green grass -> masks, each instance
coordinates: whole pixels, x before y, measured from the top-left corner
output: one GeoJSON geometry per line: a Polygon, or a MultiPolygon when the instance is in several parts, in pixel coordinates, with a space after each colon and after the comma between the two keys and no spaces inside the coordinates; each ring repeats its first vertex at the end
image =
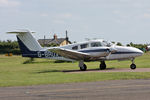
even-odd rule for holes
{"type": "MultiPolygon", "coordinates": [[[[56,84],[65,83],[84,82],[98,81],[111,80],[115,80],[134,79],[145,79],[150,78],[150,72],[114,72],[110,73],[100,72],[77,73],[65,73],[61,71],[63,70],[78,70],[78,64],[77,62],[73,63],[54,63],[54,60],[42,59],[34,59],[36,60],[32,63],[28,64],[24,64],[22,63],[28,59],[29,58],[22,58],[21,56],[17,56],[7,57],[3,55],[0,55],[0,87],[13,86],[21,86],[30,85],[49,84],[56,84]]],[[[147,53],[143,55],[145,56],[140,57],[135,60],[136,65],[137,63],[137,68],[146,68],[150,67],[150,53],[147,53]]],[[[108,68],[129,68],[129,67],[131,63],[130,61],[120,61],[122,62],[114,61],[107,61],[106,63],[108,68]]],[[[95,69],[99,68],[99,62],[90,62],[86,63],[89,69],[95,69]]]]}

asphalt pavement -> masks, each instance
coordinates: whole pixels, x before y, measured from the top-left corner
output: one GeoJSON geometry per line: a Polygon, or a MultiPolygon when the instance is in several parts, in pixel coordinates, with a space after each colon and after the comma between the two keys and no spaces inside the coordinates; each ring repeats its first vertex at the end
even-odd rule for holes
{"type": "Polygon", "coordinates": [[[87,69],[86,71],[74,70],[64,70],[61,72],[68,73],[82,73],[95,72],[150,72],[150,68],[138,68],[134,69],[126,68],[106,68],[105,70],[95,69],[87,69]]]}
{"type": "Polygon", "coordinates": [[[0,88],[0,100],[150,100],[150,79],[143,79],[139,80],[118,80],[108,81],[96,82],[76,83],[63,84],[49,85],[28,86],[12,87],[4,87],[0,88]]]}

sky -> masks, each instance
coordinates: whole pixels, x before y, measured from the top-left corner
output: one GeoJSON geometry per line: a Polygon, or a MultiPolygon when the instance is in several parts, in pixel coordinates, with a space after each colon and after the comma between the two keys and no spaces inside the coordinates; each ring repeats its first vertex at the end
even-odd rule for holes
{"type": "Polygon", "coordinates": [[[44,35],[48,38],[53,38],[54,33],[58,35],[58,37],[65,37],[65,31],[68,30],[69,39],[72,41],[76,41],[78,42],[83,41],[87,38],[92,39],[96,38],[101,39],[101,38],[106,40],[120,42],[126,44],[131,42],[136,43],[140,43],[144,44],[146,43],[150,43],[150,0],[0,0],[0,40],[16,40],[15,35],[6,34],[6,32],[18,29],[27,29],[36,32],[33,36],[37,39],[40,39],[44,37],[44,35]]]}

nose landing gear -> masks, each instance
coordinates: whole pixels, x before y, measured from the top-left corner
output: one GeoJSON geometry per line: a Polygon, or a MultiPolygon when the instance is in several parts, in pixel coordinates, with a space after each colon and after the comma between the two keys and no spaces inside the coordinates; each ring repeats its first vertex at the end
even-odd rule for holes
{"type": "Polygon", "coordinates": [[[135,58],[131,59],[132,63],[130,66],[131,69],[136,69],[136,65],[134,63],[134,59],[135,58]]]}
{"type": "Polygon", "coordinates": [[[136,69],[136,65],[135,64],[131,64],[130,67],[132,69],[136,69]]]}

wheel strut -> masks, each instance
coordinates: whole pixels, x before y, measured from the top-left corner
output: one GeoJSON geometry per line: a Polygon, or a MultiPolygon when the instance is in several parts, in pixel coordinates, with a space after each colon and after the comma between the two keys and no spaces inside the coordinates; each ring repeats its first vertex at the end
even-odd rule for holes
{"type": "Polygon", "coordinates": [[[79,61],[79,66],[81,71],[86,71],[87,67],[85,63],[84,65],[84,61],[79,61]]]}
{"type": "Polygon", "coordinates": [[[134,63],[134,59],[135,58],[131,59],[132,63],[130,66],[131,69],[136,69],[136,65],[134,63]]]}

